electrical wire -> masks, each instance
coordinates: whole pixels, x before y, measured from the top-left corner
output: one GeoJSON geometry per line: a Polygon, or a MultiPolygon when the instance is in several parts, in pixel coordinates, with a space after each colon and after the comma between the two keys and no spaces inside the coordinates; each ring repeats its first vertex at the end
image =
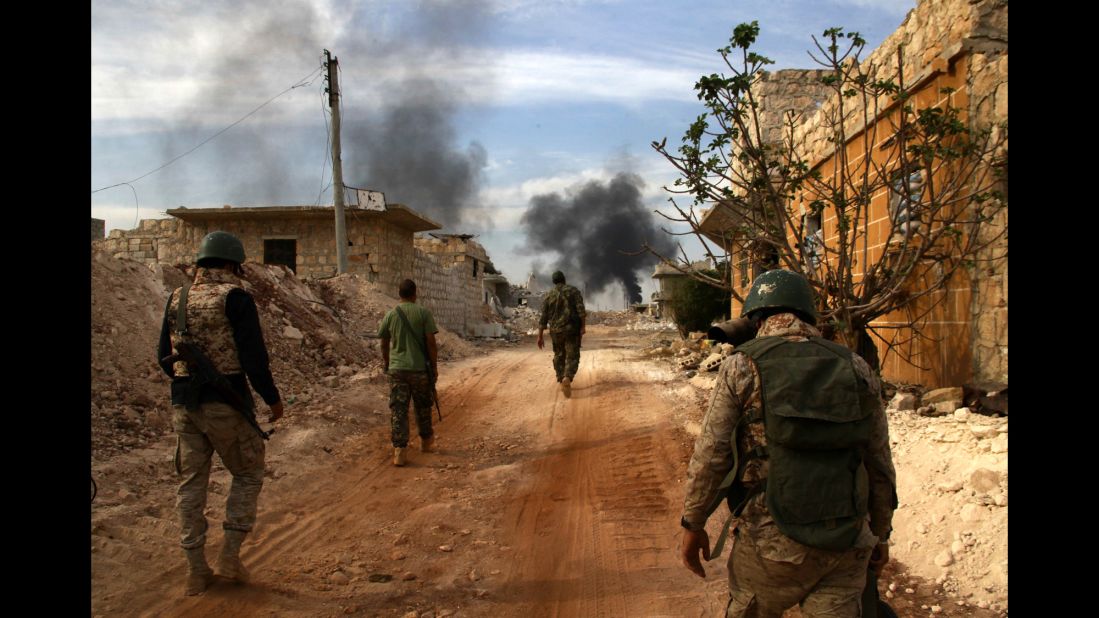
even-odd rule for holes
{"type": "Polygon", "coordinates": [[[179,155],[160,166],[132,180],[104,187],[91,191],[92,194],[108,189],[136,182],[168,166],[176,161],[193,152],[215,138],[219,136],[254,114],[267,105],[291,90],[311,84],[313,79],[324,69],[320,67],[313,72],[298,81],[293,85],[272,97],[242,117],[189,150],[179,155]]]}

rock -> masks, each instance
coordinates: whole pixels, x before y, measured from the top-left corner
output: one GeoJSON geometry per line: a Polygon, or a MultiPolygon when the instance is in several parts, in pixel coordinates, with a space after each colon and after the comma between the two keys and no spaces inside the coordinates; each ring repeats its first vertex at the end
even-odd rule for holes
{"type": "Polygon", "coordinates": [[[438,549],[443,552],[451,552],[453,551],[453,547],[449,545],[442,545],[438,547],[438,549]]]}
{"type": "Polygon", "coordinates": [[[931,417],[941,416],[946,413],[940,413],[935,407],[930,405],[925,405],[927,406],[922,406],[917,409],[916,412],[919,416],[931,417]]]}
{"type": "Polygon", "coordinates": [[[940,402],[931,404],[936,413],[935,416],[941,416],[952,415],[958,407],[958,402],[948,401],[946,402],[940,402]]]}
{"type": "Polygon", "coordinates": [[[942,607],[938,605],[933,605],[929,608],[931,612],[936,614],[942,612],[942,607]]]}
{"type": "Polygon", "coordinates": [[[403,618],[419,618],[419,614],[415,611],[410,611],[408,612],[401,617],[403,618]]]}
{"type": "Polygon", "coordinates": [[[954,558],[949,550],[944,550],[935,557],[934,561],[937,566],[944,567],[949,566],[954,563],[954,558]]]}
{"type": "Polygon", "coordinates": [[[972,434],[979,439],[990,438],[998,435],[998,430],[996,427],[987,425],[970,425],[969,428],[972,434]]]}
{"type": "Polygon", "coordinates": [[[1000,434],[991,441],[991,453],[1006,453],[1008,450],[1008,439],[1006,434],[1000,434]]]}
{"type": "Polygon", "coordinates": [[[398,534],[395,538],[393,542],[393,546],[407,545],[409,542],[409,537],[404,534],[398,534]]]}
{"type": "Polygon", "coordinates": [[[951,493],[956,492],[962,489],[963,485],[961,481],[954,481],[956,482],[944,483],[937,485],[938,489],[939,489],[945,493],[951,493]]]}
{"type": "Polygon", "coordinates": [[[337,388],[339,384],[339,380],[338,376],[333,375],[331,376],[326,376],[321,380],[324,385],[330,388],[337,388]]]}
{"type": "Polygon", "coordinates": [[[402,574],[401,579],[404,581],[410,581],[415,580],[417,576],[413,572],[407,571],[402,574]]]}
{"type": "Polygon", "coordinates": [[[976,606],[981,609],[987,609],[988,607],[988,602],[984,600],[981,600],[977,601],[976,606]]]}
{"type": "Polygon", "coordinates": [[[984,509],[980,505],[969,503],[962,507],[960,514],[960,518],[967,523],[974,523],[980,521],[982,518],[984,509]]]}
{"type": "Polygon", "coordinates": [[[334,584],[341,585],[347,585],[350,581],[348,576],[341,571],[336,571],[329,576],[329,581],[334,584]]]}
{"type": "Polygon", "coordinates": [[[965,550],[965,546],[963,542],[958,540],[952,542],[951,547],[951,553],[955,555],[962,554],[965,550]]]}
{"type": "Polygon", "coordinates": [[[925,524],[921,523],[916,525],[916,529],[917,533],[921,534],[926,534],[928,530],[927,526],[925,524]]]}
{"type": "Polygon", "coordinates": [[[895,595],[893,591],[887,590],[885,594],[886,598],[889,599],[893,599],[895,595]]]}
{"type": "Polygon", "coordinates": [[[888,585],[888,590],[891,591],[896,591],[896,589],[897,587],[895,582],[893,582],[888,585]]]}
{"type": "Polygon", "coordinates": [[[468,577],[471,582],[475,582],[480,580],[481,578],[480,576],[475,569],[470,571],[468,575],[468,577]]]}
{"type": "Polygon", "coordinates": [[[391,560],[404,560],[406,557],[405,553],[399,550],[394,550],[390,555],[391,560]]]}
{"type": "Polygon", "coordinates": [[[447,609],[442,609],[436,614],[437,618],[448,618],[454,615],[454,611],[447,609]]]}
{"type": "Polygon", "coordinates": [[[392,580],[393,576],[389,574],[383,573],[374,573],[368,576],[368,581],[375,583],[386,583],[392,580]]]}
{"type": "Polygon", "coordinates": [[[733,344],[726,343],[722,343],[719,348],[720,352],[723,356],[728,356],[732,354],[735,348],[733,344]]]}
{"type": "Polygon", "coordinates": [[[337,369],[337,375],[340,377],[347,377],[352,375],[355,373],[353,369],[346,365],[340,365],[337,369]]]}
{"type": "Polygon", "coordinates": [[[987,493],[999,487],[1001,480],[1001,475],[997,472],[984,468],[980,468],[971,473],[969,480],[969,487],[974,490],[980,493],[987,493]]]}
{"type": "Polygon", "coordinates": [[[993,502],[996,506],[1003,507],[1007,506],[1008,502],[1006,494],[1000,493],[993,496],[993,502]]]}
{"type": "Polygon", "coordinates": [[[898,392],[891,400],[887,407],[902,411],[916,410],[919,401],[918,397],[912,393],[908,393],[898,392]]]}
{"type": "Polygon", "coordinates": [[[697,371],[695,370],[688,370],[690,371],[686,371],[684,375],[688,379],[695,377],[697,375],[697,371]]]}
{"type": "Polygon", "coordinates": [[[970,409],[966,407],[962,407],[955,410],[953,414],[955,421],[960,422],[967,422],[971,414],[970,409]]]}
{"type": "Polygon", "coordinates": [[[298,329],[289,325],[284,328],[282,333],[285,338],[297,341],[303,340],[304,336],[302,332],[298,329]]]}
{"type": "Polygon", "coordinates": [[[960,407],[964,398],[964,389],[961,387],[949,387],[932,390],[925,393],[921,399],[922,405],[931,405],[937,403],[950,402],[954,402],[954,409],[960,407]]]}
{"type": "Polygon", "coordinates": [[[914,589],[909,587],[910,588],[905,588],[904,592],[907,594],[914,594],[915,592],[915,590],[914,589]]]}

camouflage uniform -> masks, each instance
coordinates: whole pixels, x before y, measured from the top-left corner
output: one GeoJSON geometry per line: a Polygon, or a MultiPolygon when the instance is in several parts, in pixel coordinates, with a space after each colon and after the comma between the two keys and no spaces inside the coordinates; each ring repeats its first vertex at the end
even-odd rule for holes
{"type": "Polygon", "coordinates": [[[408,414],[410,399],[413,405],[418,432],[423,439],[433,435],[432,418],[433,395],[431,382],[426,371],[390,370],[388,376],[390,391],[389,405],[391,410],[391,429],[392,443],[394,447],[407,447],[409,440],[409,427],[408,414]]]}
{"type": "MultiPolygon", "coordinates": [[[[887,421],[879,405],[869,446],[863,456],[870,483],[868,525],[864,525],[853,547],[845,551],[830,551],[806,546],[782,534],[768,511],[762,492],[749,500],[736,524],[734,545],[729,558],[730,601],[727,610],[727,617],[776,617],[795,604],[801,603],[802,614],[808,618],[820,616],[860,616],[861,594],[866,581],[868,560],[875,545],[888,539],[895,502],[895,474],[890,452],[887,421]]],[[[733,428],[743,413],[762,406],[760,375],[753,361],[742,353],[723,361],[689,466],[683,519],[692,530],[703,529],[707,519],[706,509],[717,494],[719,486],[733,465],[731,438],[733,428]]],[[[819,336],[819,331],[789,312],[770,316],[761,325],[757,336],[782,336],[792,341],[805,341],[808,336],[819,336]]],[[[763,423],[748,423],[738,434],[737,451],[743,459],[753,448],[766,445],[763,423]]],[[[868,383],[873,394],[880,398],[880,383],[866,362],[855,354],[852,362],[856,375],[868,383]]],[[[768,460],[753,459],[744,466],[743,483],[752,484],[767,478],[768,460]]]]}
{"type": "MultiPolygon", "coordinates": [[[[207,525],[205,511],[212,454],[216,451],[233,478],[226,504],[224,530],[251,531],[256,519],[258,497],[263,483],[265,444],[256,431],[237,410],[222,402],[210,401],[201,403],[196,411],[188,411],[184,405],[174,405],[173,426],[178,435],[175,462],[177,472],[183,479],[178,488],[176,504],[182,527],[180,541],[185,550],[205,545],[207,525]]],[[[227,293],[241,285],[238,278],[224,270],[200,268],[187,298],[187,338],[199,345],[222,375],[239,374],[242,370],[231,326],[225,310],[227,293]]],[[[180,289],[176,289],[172,294],[166,314],[173,350],[181,336],[175,331],[180,289]]],[[[181,361],[172,366],[177,379],[189,376],[186,364],[181,361]]]]}
{"type": "Polygon", "coordinates": [[[548,293],[543,300],[540,327],[544,329],[549,328],[554,354],[553,364],[558,382],[567,377],[572,379],[578,371],[581,340],[580,329],[581,323],[586,316],[582,295],[576,287],[561,283],[548,293]]]}

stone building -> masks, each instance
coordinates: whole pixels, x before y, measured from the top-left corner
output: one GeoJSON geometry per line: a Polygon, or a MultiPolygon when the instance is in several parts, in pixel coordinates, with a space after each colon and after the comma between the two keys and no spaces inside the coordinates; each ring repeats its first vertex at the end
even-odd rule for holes
{"type": "MultiPolygon", "coordinates": [[[[404,205],[390,203],[383,210],[347,209],[344,216],[348,241],[348,272],[361,276],[385,294],[395,296],[399,281],[409,277],[417,282],[419,301],[434,312],[438,324],[460,334],[473,335],[484,321],[481,308],[485,303],[485,268],[492,266],[485,250],[468,235],[440,235],[435,238],[419,238],[416,234],[441,228],[439,224],[404,205]]],[[[102,242],[108,252],[153,266],[157,264],[190,264],[201,239],[210,231],[223,230],[237,235],[243,242],[248,261],[286,266],[302,279],[331,277],[337,274],[334,210],[326,206],[282,206],[241,208],[226,206],[219,208],[179,208],[166,211],[172,218],[141,221],[137,229],[128,231],[114,230],[102,242]]]]}
{"type": "MultiPolygon", "coordinates": [[[[917,107],[936,106],[949,99],[973,128],[995,127],[1007,121],[1007,0],[920,0],[900,27],[861,62],[878,69],[878,77],[893,78],[898,72],[898,48],[906,84],[917,107]]],[[[973,381],[1007,382],[1007,268],[1006,235],[988,251],[983,267],[957,273],[940,294],[913,308],[917,314],[926,313],[921,327],[925,337],[914,337],[903,312],[884,315],[870,324],[891,339],[888,343],[875,339],[885,378],[894,381],[944,387],[973,381]]],[[[795,130],[794,138],[811,168],[826,174],[837,165],[837,150],[828,118],[837,104],[820,85],[821,71],[787,70],[768,74],[761,91],[761,128],[770,141],[777,140],[777,127],[783,111],[792,110],[806,118],[795,130]]],[[[703,214],[700,231],[729,251],[734,270],[734,285],[743,297],[756,274],[772,266],[766,256],[750,255],[736,243],[737,219],[731,212],[718,205],[703,214]]],[[[890,240],[897,226],[888,194],[874,195],[864,229],[871,263],[892,248],[890,240]]],[[[850,162],[870,136],[879,131],[874,152],[882,152],[895,108],[885,107],[863,127],[862,116],[852,117],[845,126],[850,139],[844,147],[850,162]]],[[[812,237],[829,247],[835,241],[837,221],[826,212],[822,215],[803,214],[805,229],[816,229],[812,237]]],[[[1006,230],[1008,209],[1003,208],[993,225],[1006,230]]],[[[732,315],[739,315],[739,303],[733,299],[732,315]]]]}
{"type": "MultiPolygon", "coordinates": [[[[665,263],[658,263],[651,277],[658,282],[658,289],[652,293],[650,302],[646,312],[660,319],[673,320],[674,314],[670,302],[676,288],[688,275],[665,263]]],[[[691,272],[708,268],[708,263],[704,260],[690,264],[691,272]]]]}

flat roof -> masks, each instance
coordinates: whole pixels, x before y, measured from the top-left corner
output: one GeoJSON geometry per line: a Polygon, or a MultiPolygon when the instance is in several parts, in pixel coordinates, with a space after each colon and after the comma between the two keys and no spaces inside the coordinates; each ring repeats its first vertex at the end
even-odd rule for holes
{"type": "MultiPolygon", "coordinates": [[[[187,222],[236,220],[305,219],[330,219],[334,217],[334,206],[264,206],[263,207],[191,208],[182,207],[166,210],[168,214],[187,222]]],[[[345,207],[345,218],[379,218],[393,225],[415,232],[442,229],[440,224],[402,204],[389,203],[384,211],[369,210],[358,208],[345,207]]]]}

